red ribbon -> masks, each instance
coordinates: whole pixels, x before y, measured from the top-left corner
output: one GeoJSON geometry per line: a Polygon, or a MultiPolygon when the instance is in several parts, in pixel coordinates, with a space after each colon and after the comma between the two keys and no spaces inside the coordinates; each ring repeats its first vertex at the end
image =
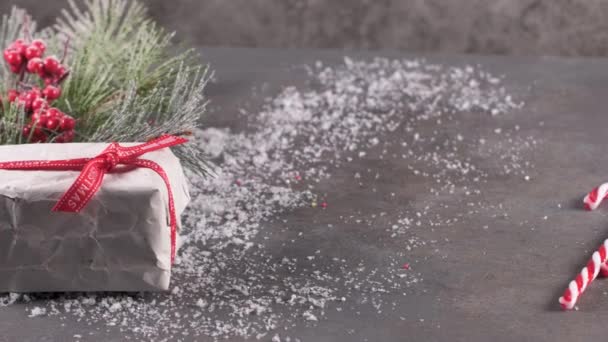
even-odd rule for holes
{"type": "Polygon", "coordinates": [[[53,208],[52,211],[73,212],[77,213],[84,208],[99,189],[106,173],[125,171],[141,167],[153,170],[164,180],[168,191],[171,238],[171,262],[173,263],[176,251],[176,245],[177,219],[172,189],[167,175],[160,165],[150,160],[137,158],[146,153],[187,142],[185,138],[168,135],[164,135],[160,137],[139,145],[128,147],[124,147],[115,142],[111,143],[103,152],[93,158],[82,158],[63,160],[38,160],[22,161],[0,162],[0,169],[13,170],[43,170],[66,171],[82,171],[72,185],[62,196],[53,208]],[[123,168],[116,167],[123,164],[123,168]]]}

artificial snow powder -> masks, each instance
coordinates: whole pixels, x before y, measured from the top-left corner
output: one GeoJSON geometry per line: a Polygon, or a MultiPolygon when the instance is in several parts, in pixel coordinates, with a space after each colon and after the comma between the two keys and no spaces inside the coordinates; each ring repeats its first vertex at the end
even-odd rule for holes
{"type": "MultiPolygon", "coordinates": [[[[414,271],[408,253],[417,247],[436,243],[416,237],[415,230],[449,227],[466,218],[469,212],[463,212],[455,217],[442,217],[441,207],[423,206],[414,211],[404,209],[393,222],[386,222],[386,213],[340,216],[335,223],[364,225],[389,237],[403,239],[402,251],[393,256],[384,268],[361,262],[353,269],[344,258],[326,256],[315,248],[300,258],[289,257],[266,243],[272,235],[271,226],[282,225],[282,231],[289,231],[290,221],[280,214],[314,203],[324,203],[323,195],[315,192],[315,184],[332,178],[332,172],[357,157],[408,160],[408,167],[403,172],[433,180],[435,185],[426,190],[430,196],[458,193],[480,202],[481,186],[488,174],[476,158],[461,158],[455,153],[466,149],[501,161],[500,173],[522,175],[533,166],[526,161],[524,151],[535,146],[530,138],[516,136],[517,129],[502,128],[489,129],[487,136],[471,136],[465,131],[446,133],[441,127],[463,120],[460,114],[478,112],[490,117],[521,107],[504,88],[501,79],[474,67],[446,67],[419,60],[390,60],[356,61],[347,58],[342,66],[326,67],[319,63],[309,69],[311,85],[304,88],[288,87],[268,101],[260,112],[244,112],[251,121],[247,132],[233,132],[227,129],[209,128],[195,132],[200,145],[218,166],[215,178],[201,179],[191,175],[192,201],[184,216],[183,243],[173,271],[172,290],[169,294],[71,294],[34,296],[30,316],[51,315],[128,332],[143,340],[173,340],[182,336],[204,336],[219,340],[234,336],[279,341],[292,339],[278,335],[295,326],[313,326],[322,322],[328,310],[341,311],[347,307],[355,313],[367,304],[379,314],[400,309],[384,298],[387,293],[405,293],[411,288],[423,286],[422,274],[414,271]],[[507,151],[510,159],[499,159],[507,151]]],[[[353,173],[360,187],[383,179],[382,170],[361,169],[353,173]]],[[[24,295],[9,294],[0,298],[0,307],[27,301],[24,295]]],[[[287,242],[295,245],[308,234],[305,230],[287,242]]]]}
{"type": "Polygon", "coordinates": [[[44,308],[39,307],[35,306],[37,307],[32,308],[28,317],[35,317],[42,316],[46,314],[46,309],[44,308]]]}

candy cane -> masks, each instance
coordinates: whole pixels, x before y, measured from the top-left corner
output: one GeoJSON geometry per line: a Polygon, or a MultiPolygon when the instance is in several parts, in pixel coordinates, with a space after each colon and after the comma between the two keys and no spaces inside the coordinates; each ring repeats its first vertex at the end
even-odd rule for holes
{"type": "MultiPolygon", "coordinates": [[[[570,282],[562,297],[559,298],[559,302],[564,310],[573,309],[577,300],[589,285],[598,275],[601,271],[602,276],[608,276],[608,265],[606,264],[608,257],[608,239],[606,239],[599,249],[593,253],[591,258],[585,267],[581,271],[574,280],[570,282]]],[[[605,183],[594,189],[582,199],[588,211],[597,209],[600,204],[608,194],[608,183],[605,183]]]]}
{"type": "MultiPolygon", "coordinates": [[[[586,195],[583,200],[586,209],[591,211],[597,209],[601,203],[608,195],[608,183],[603,183],[598,187],[594,188],[591,192],[586,195]]],[[[608,263],[602,263],[600,267],[600,274],[604,277],[608,277],[608,263]]]]}
{"type": "Polygon", "coordinates": [[[589,193],[584,197],[583,201],[586,209],[591,210],[595,210],[605,198],[608,193],[608,183],[602,183],[599,187],[595,188],[589,193]]]}
{"type": "Polygon", "coordinates": [[[606,239],[600,248],[594,252],[591,259],[575,279],[570,282],[562,297],[559,298],[559,302],[564,310],[571,309],[574,307],[579,296],[584,292],[587,287],[597,276],[600,270],[607,259],[608,239],[606,239]]]}

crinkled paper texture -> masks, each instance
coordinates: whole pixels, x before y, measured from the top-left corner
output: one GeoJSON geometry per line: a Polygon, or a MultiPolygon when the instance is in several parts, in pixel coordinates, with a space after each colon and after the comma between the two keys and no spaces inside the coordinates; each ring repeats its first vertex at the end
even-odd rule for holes
{"type": "MultiPolygon", "coordinates": [[[[16,171],[0,170],[0,292],[69,291],[155,291],[168,289],[171,272],[171,248],[167,188],[161,177],[152,170],[140,168],[128,172],[107,174],[100,189],[86,207],[79,213],[52,212],[51,208],[76,179],[78,171],[16,171]]],[[[75,143],[71,144],[40,144],[0,146],[0,161],[68,159],[95,156],[107,147],[107,143],[75,143]]],[[[187,182],[178,158],[166,148],[141,156],[161,165],[169,177],[174,194],[177,214],[181,215],[189,200],[187,182]]]]}

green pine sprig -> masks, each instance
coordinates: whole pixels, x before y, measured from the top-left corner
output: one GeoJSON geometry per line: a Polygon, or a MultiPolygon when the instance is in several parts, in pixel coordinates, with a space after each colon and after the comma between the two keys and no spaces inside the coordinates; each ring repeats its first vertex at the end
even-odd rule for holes
{"type": "MultiPolygon", "coordinates": [[[[24,25],[25,10],[14,9],[9,16],[4,16],[0,28],[0,46],[6,46],[23,35],[26,28],[32,36],[43,37],[49,46],[48,50],[63,58],[70,73],[62,84],[62,96],[52,104],[77,120],[77,141],[120,141],[144,141],[162,134],[186,134],[194,130],[206,109],[207,101],[204,95],[204,89],[210,77],[208,66],[201,64],[198,55],[192,49],[181,49],[172,44],[173,34],[159,27],[148,17],[146,7],[138,1],[122,0],[87,0],[80,2],[70,0],[68,9],[63,10],[61,16],[51,29],[35,32],[35,22],[30,20],[24,25]]],[[[24,142],[20,137],[22,122],[17,122],[19,108],[10,107],[0,113],[0,144],[24,142]]],[[[200,174],[207,174],[209,168],[201,152],[192,145],[173,149],[185,165],[200,174]]],[[[4,64],[0,71],[3,93],[14,85],[14,76],[4,64]]]]}

